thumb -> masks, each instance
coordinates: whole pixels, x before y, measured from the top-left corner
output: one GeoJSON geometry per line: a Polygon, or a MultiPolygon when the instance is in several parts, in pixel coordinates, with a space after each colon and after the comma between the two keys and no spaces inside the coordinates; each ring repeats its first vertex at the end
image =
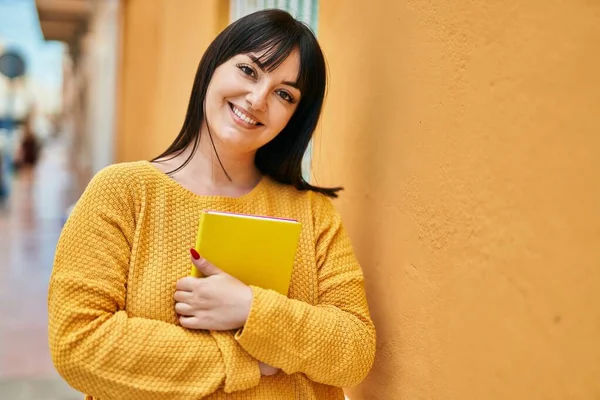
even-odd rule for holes
{"type": "Polygon", "coordinates": [[[223,273],[220,269],[215,266],[205,259],[201,257],[199,253],[195,249],[191,248],[190,251],[192,262],[198,271],[206,277],[223,273]]]}

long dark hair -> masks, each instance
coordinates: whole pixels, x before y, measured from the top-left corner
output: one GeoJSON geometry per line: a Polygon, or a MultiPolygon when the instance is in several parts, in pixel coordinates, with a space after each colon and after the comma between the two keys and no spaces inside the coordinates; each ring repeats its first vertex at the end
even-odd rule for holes
{"type": "Polygon", "coordinates": [[[289,55],[294,49],[298,49],[300,56],[300,68],[297,82],[302,95],[296,110],[285,128],[271,141],[258,149],[255,159],[255,164],[262,174],[269,176],[278,182],[291,185],[300,190],[310,190],[322,193],[335,198],[342,187],[328,188],[314,186],[305,181],[302,175],[302,159],[317,125],[320,116],[326,88],[326,67],[324,57],[317,41],[309,27],[293,18],[290,14],[281,10],[273,9],[256,12],[241,18],[230,25],[216,37],[204,54],[198,66],[184,123],[178,135],[168,149],[151,161],[179,155],[191,144],[193,145],[191,154],[184,163],[171,173],[179,171],[189,163],[197,147],[202,123],[205,117],[204,103],[208,86],[216,68],[236,55],[254,52],[262,53],[260,63],[265,70],[271,71],[277,68],[289,55]]]}

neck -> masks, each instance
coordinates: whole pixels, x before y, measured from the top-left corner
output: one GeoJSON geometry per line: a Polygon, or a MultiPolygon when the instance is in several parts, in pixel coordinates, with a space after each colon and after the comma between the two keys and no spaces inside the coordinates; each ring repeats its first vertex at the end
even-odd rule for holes
{"type": "MultiPolygon", "coordinates": [[[[262,176],[260,172],[254,164],[255,152],[243,153],[237,153],[229,150],[213,134],[214,147],[205,124],[203,124],[198,145],[193,156],[188,165],[184,168],[186,175],[196,181],[208,185],[216,187],[225,187],[243,189],[251,189],[259,182],[262,176]]],[[[185,159],[190,155],[193,147],[190,146],[179,156],[185,159]]]]}

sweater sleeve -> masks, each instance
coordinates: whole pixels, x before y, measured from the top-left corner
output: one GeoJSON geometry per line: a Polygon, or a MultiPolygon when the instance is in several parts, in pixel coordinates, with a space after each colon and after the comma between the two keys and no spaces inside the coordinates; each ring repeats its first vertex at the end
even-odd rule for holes
{"type": "Polygon", "coordinates": [[[363,274],[354,254],[350,241],[342,225],[340,217],[328,199],[322,199],[322,208],[315,211],[316,245],[318,276],[318,305],[311,305],[282,295],[276,292],[252,286],[254,298],[246,324],[237,334],[236,339],[252,356],[289,374],[302,373],[315,382],[340,387],[354,386],[364,379],[373,364],[375,351],[375,330],[369,314],[364,287],[363,274]]]}
{"type": "Polygon", "coordinates": [[[49,344],[54,365],[67,382],[80,391],[100,398],[155,399],[197,399],[223,388],[227,393],[257,386],[261,377],[257,362],[237,345],[234,339],[223,334],[188,330],[180,326],[161,321],[128,316],[125,307],[128,269],[135,232],[135,222],[138,209],[135,193],[142,191],[134,176],[129,176],[117,165],[103,170],[95,176],[78,202],[62,231],[57,248],[49,289],[49,344]]]}

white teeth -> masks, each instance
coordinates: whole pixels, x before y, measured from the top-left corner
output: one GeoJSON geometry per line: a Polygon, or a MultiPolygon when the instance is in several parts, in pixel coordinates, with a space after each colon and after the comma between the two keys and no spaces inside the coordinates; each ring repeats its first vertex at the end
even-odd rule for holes
{"type": "Polygon", "coordinates": [[[234,113],[241,119],[250,124],[256,125],[258,124],[257,121],[254,120],[245,115],[245,114],[234,106],[233,109],[234,113]]]}

